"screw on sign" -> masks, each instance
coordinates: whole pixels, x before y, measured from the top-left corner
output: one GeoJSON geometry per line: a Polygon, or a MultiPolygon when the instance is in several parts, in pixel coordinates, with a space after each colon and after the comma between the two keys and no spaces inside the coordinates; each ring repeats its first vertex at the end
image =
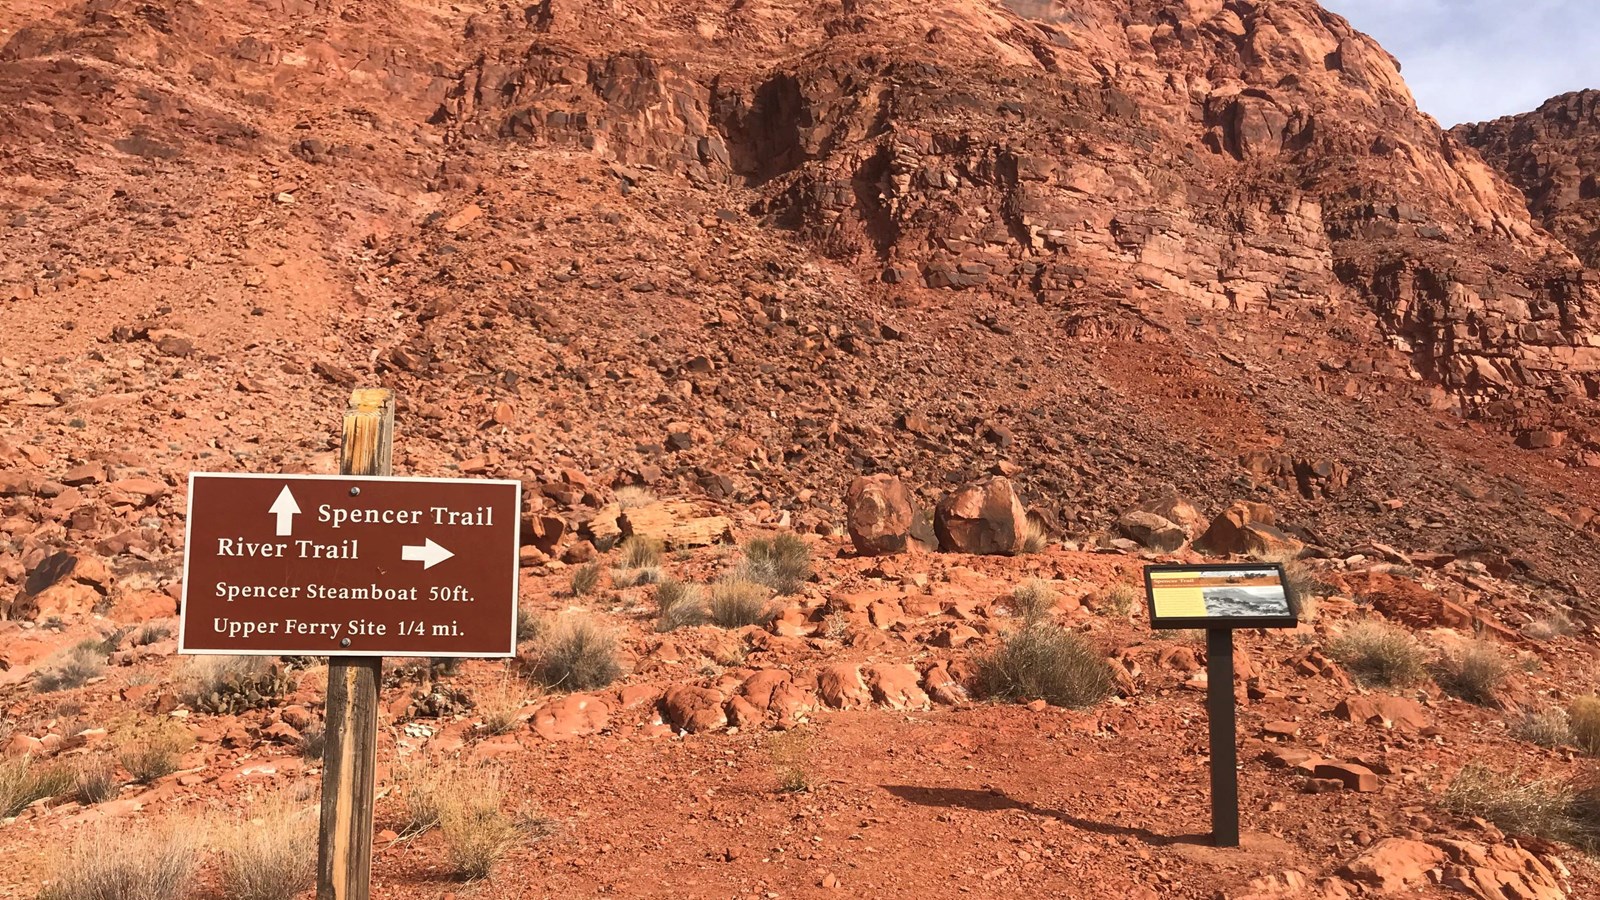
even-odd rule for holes
{"type": "Polygon", "coordinates": [[[194,473],[191,477],[185,585],[179,652],[301,655],[514,656],[521,485],[516,481],[338,476],[286,476],[194,473]]]}

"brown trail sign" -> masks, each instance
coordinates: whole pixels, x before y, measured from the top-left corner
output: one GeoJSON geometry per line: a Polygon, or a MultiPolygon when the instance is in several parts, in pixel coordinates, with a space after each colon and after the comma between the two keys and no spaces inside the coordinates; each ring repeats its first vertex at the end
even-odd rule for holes
{"type": "Polygon", "coordinates": [[[515,653],[520,497],[519,482],[453,479],[195,473],[191,476],[180,652],[290,655],[511,657],[515,653]]]}
{"type": "Polygon", "coordinates": [[[395,400],[387,389],[354,390],[345,414],[340,476],[192,474],[190,485],[179,653],[329,655],[316,897],[320,900],[369,900],[381,655],[506,657],[515,655],[520,531],[520,482],[390,477],[395,400]]]}

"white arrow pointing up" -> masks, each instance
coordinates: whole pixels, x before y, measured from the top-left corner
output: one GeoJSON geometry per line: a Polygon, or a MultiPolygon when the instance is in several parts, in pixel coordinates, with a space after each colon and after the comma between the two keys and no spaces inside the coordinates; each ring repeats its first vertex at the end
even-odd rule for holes
{"type": "Polygon", "coordinates": [[[276,531],[276,536],[288,536],[292,534],[293,516],[302,513],[289,487],[286,485],[270,508],[268,513],[277,516],[276,531]]]}
{"type": "Polygon", "coordinates": [[[439,545],[430,539],[426,539],[424,545],[418,546],[408,545],[402,546],[402,560],[407,561],[421,561],[425,570],[430,569],[435,565],[453,557],[453,553],[439,545]]]}

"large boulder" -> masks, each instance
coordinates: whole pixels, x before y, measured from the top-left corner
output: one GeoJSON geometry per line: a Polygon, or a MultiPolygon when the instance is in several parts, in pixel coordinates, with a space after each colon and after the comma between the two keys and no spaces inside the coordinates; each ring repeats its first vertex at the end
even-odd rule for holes
{"type": "Polygon", "coordinates": [[[1027,514],[1010,482],[1005,477],[998,476],[964,484],[940,500],[935,512],[934,525],[940,548],[948,552],[1014,555],[1022,549],[1027,531],[1027,514]]]}
{"type": "Polygon", "coordinates": [[[1203,553],[1214,555],[1242,554],[1264,556],[1296,552],[1302,547],[1301,543],[1276,527],[1276,517],[1271,507],[1264,504],[1245,501],[1236,501],[1214,519],[1205,533],[1194,541],[1194,548],[1203,553]]]}
{"type": "Polygon", "coordinates": [[[915,500],[899,479],[893,475],[881,474],[854,478],[848,490],[846,500],[848,532],[858,554],[873,556],[899,553],[906,550],[911,540],[918,513],[915,500]]]}
{"type": "Polygon", "coordinates": [[[1180,527],[1190,539],[1199,534],[1204,524],[1203,518],[1195,506],[1174,492],[1169,491],[1161,496],[1143,503],[1136,507],[1137,511],[1153,514],[1180,527]]]}
{"type": "Polygon", "coordinates": [[[1179,525],[1154,513],[1136,509],[1123,515],[1117,522],[1119,532],[1144,547],[1164,553],[1172,553],[1181,548],[1189,539],[1188,533],[1179,525]]]}

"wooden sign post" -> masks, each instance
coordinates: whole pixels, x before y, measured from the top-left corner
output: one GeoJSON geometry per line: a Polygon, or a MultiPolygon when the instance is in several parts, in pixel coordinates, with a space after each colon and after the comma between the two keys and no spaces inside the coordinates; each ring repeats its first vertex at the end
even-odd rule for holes
{"type": "Polygon", "coordinates": [[[329,655],[317,886],[317,900],[369,900],[379,688],[383,656],[508,658],[515,655],[522,487],[517,480],[393,477],[394,399],[388,390],[368,389],[354,391],[344,418],[340,475],[193,472],[190,476],[178,651],[185,654],[329,655]]]}
{"type": "Polygon", "coordinates": [[[1207,637],[1207,708],[1209,729],[1211,806],[1213,844],[1220,847],[1239,847],[1240,830],[1233,644],[1233,630],[1241,628],[1293,627],[1297,625],[1296,604],[1281,564],[1271,563],[1195,565],[1153,565],[1144,567],[1150,623],[1154,629],[1205,629],[1207,637]]]}
{"type": "MultiPolygon", "coordinates": [[[[330,657],[326,705],[317,884],[317,900],[369,900],[374,814],[378,695],[381,679],[382,657],[330,657]]],[[[354,390],[344,417],[340,472],[346,475],[391,476],[395,405],[392,393],[382,388],[354,390]]]]}

